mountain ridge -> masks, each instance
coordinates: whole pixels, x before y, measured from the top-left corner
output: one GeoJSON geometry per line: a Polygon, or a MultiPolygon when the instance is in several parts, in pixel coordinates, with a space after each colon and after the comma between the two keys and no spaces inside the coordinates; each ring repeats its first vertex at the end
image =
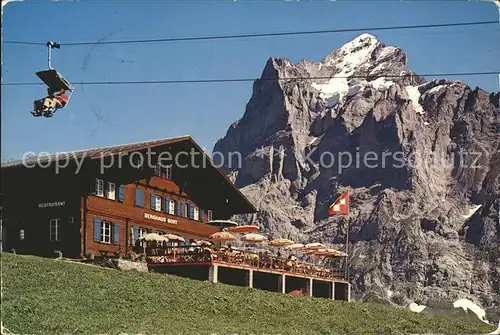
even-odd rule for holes
{"type": "MultiPolygon", "coordinates": [[[[398,292],[400,302],[466,298],[487,307],[500,306],[500,258],[495,258],[500,245],[482,251],[461,233],[472,208],[500,198],[500,128],[499,93],[489,93],[456,80],[438,79],[426,81],[408,68],[406,55],[402,49],[384,44],[369,34],[363,34],[325,56],[320,62],[302,60],[295,65],[285,58],[269,58],[259,79],[254,82],[252,95],[241,118],[230,126],[225,136],[216,143],[213,150],[225,156],[237,151],[243,158],[241,166],[231,166],[228,161],[214,160],[260,211],[256,215],[236,217],[239,221],[259,223],[273,237],[287,237],[304,242],[322,242],[342,247],[348,223],[350,240],[349,257],[354,291],[360,296],[372,291],[388,300],[387,291],[398,292]],[[328,216],[327,208],[342,191],[351,191],[351,210],[349,222],[344,217],[328,216]],[[293,77],[328,77],[332,79],[292,80],[293,77]]],[[[479,234],[491,236],[491,229],[484,229],[479,234]]]]}

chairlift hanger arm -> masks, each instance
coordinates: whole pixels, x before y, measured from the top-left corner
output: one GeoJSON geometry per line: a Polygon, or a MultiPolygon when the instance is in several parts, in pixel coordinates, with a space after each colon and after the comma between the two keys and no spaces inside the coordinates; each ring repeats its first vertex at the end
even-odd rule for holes
{"type": "Polygon", "coordinates": [[[52,48],[55,48],[60,49],[60,43],[51,41],[48,41],[46,44],[46,45],[48,48],[48,67],[51,71],[53,69],[51,66],[51,52],[52,48]]]}

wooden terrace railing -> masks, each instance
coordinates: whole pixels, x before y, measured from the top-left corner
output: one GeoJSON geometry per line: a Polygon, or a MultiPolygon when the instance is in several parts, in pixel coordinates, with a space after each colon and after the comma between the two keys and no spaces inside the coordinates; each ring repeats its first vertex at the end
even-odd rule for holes
{"type": "Polygon", "coordinates": [[[320,266],[311,263],[283,258],[241,250],[234,250],[230,251],[226,248],[218,248],[194,246],[179,246],[181,247],[149,248],[146,251],[146,259],[149,264],[206,264],[219,263],[265,270],[270,271],[296,274],[309,277],[313,277],[321,279],[345,279],[344,271],[337,269],[320,266]]]}

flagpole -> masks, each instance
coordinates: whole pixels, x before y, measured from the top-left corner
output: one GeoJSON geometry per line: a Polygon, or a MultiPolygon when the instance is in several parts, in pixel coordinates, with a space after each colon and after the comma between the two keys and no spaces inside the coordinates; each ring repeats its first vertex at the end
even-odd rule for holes
{"type": "Polygon", "coordinates": [[[349,218],[349,214],[350,212],[348,208],[347,217],[346,215],[347,223],[346,242],[346,256],[345,262],[346,266],[346,270],[347,280],[349,284],[349,275],[348,256],[348,252],[349,234],[350,225],[349,218]]]}

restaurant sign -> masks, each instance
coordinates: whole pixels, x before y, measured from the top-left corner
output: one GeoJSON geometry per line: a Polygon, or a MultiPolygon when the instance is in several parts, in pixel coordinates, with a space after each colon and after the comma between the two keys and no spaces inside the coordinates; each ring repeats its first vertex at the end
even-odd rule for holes
{"type": "Polygon", "coordinates": [[[65,206],[66,201],[60,201],[56,202],[40,203],[38,205],[38,208],[57,207],[60,207],[65,206]]]}
{"type": "Polygon", "coordinates": [[[172,219],[159,216],[147,213],[144,213],[144,217],[148,219],[156,220],[157,221],[166,222],[172,224],[177,224],[177,220],[172,219]]]}

